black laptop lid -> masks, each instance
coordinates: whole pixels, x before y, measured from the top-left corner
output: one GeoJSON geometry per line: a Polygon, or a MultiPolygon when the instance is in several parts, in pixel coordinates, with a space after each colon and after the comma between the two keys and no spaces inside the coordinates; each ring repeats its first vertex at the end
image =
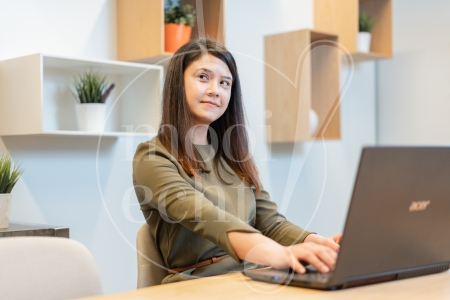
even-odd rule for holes
{"type": "Polygon", "coordinates": [[[348,280],[372,274],[388,274],[400,270],[436,264],[450,261],[450,148],[438,147],[406,147],[402,148],[386,147],[364,148],[359,168],[345,227],[344,234],[333,280],[334,285],[348,280]]]}

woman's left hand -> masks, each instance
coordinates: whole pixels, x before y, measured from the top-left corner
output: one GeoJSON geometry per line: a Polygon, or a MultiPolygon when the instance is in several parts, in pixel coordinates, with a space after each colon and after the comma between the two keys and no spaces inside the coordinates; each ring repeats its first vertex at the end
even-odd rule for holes
{"type": "Polygon", "coordinates": [[[304,242],[313,242],[322,245],[326,246],[332,249],[337,253],[340,247],[340,243],[342,238],[342,234],[338,234],[334,236],[330,237],[325,237],[315,234],[310,234],[305,238],[304,242]]]}

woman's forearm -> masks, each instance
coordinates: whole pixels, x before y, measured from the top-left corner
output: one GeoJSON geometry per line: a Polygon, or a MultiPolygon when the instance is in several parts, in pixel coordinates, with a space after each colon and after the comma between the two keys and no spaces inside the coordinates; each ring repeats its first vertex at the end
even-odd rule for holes
{"type": "Polygon", "coordinates": [[[259,233],[236,232],[228,232],[228,239],[234,251],[239,258],[253,263],[269,266],[276,268],[285,268],[290,267],[299,273],[305,273],[305,268],[299,261],[305,261],[313,265],[322,272],[327,272],[333,269],[337,258],[337,253],[329,247],[312,242],[306,242],[287,247],[283,246],[259,233]]]}
{"type": "Polygon", "coordinates": [[[233,231],[235,232],[228,232],[228,238],[231,245],[237,256],[241,259],[254,263],[264,265],[268,265],[273,266],[274,262],[272,258],[275,256],[284,255],[286,256],[286,251],[283,249],[286,248],[269,238],[259,233],[255,233],[241,232],[233,231]]]}

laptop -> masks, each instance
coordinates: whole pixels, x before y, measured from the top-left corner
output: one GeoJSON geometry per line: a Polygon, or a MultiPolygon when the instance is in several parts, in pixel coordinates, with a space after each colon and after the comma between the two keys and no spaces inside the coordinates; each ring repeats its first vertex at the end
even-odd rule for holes
{"type": "Polygon", "coordinates": [[[273,283],[320,289],[333,290],[402,279],[446,271],[450,268],[450,148],[442,147],[368,147],[363,149],[351,199],[335,270],[326,274],[310,271],[304,274],[298,274],[288,270],[277,270],[269,268],[244,271],[244,274],[253,279],[273,283]]]}

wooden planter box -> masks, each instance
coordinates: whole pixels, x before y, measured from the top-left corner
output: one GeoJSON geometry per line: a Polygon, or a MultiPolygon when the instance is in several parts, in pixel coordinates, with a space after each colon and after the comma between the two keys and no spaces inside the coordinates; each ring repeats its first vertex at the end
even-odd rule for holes
{"type": "Polygon", "coordinates": [[[309,140],[316,138],[335,139],[340,139],[340,111],[339,107],[340,97],[340,51],[336,46],[337,36],[311,30],[300,30],[265,37],[265,63],[266,109],[271,112],[272,116],[266,119],[267,131],[267,141],[274,143],[288,143],[309,140]],[[312,107],[319,117],[319,129],[314,135],[310,135],[309,111],[312,107]]]}
{"type": "MultiPolygon", "coordinates": [[[[164,0],[117,0],[117,12],[118,56],[118,60],[150,63],[165,64],[173,54],[164,51],[164,0]]],[[[185,4],[190,4],[195,7],[197,14],[196,24],[193,26],[191,39],[198,39],[199,36],[207,36],[224,43],[225,39],[224,28],[224,4],[225,0],[201,0],[199,7],[196,0],[184,0],[185,4]]]]}
{"type": "Polygon", "coordinates": [[[353,58],[354,61],[372,60],[392,57],[392,0],[314,0],[314,29],[324,31],[339,35],[339,39],[343,46],[347,48],[353,58]],[[359,30],[359,12],[366,11],[374,18],[376,22],[372,31],[372,38],[370,53],[362,53],[357,51],[357,34],[359,30]]]}

